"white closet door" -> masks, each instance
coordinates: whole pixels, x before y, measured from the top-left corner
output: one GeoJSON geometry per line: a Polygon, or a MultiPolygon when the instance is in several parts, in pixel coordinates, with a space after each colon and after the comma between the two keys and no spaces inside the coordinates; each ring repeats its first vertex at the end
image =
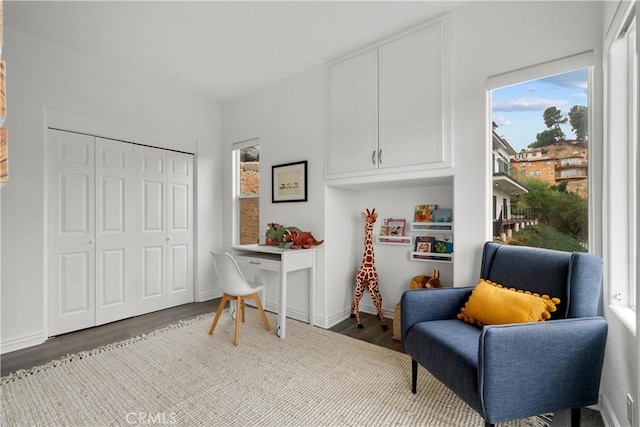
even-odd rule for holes
{"type": "Polygon", "coordinates": [[[166,217],[167,204],[166,199],[166,151],[142,146],[135,146],[134,151],[137,174],[137,185],[136,198],[138,206],[136,233],[136,315],[162,309],[167,307],[166,253],[167,240],[166,217]]]}
{"type": "Polygon", "coordinates": [[[134,316],[135,300],[134,271],[135,213],[133,153],[133,145],[106,139],[96,138],[96,158],[95,162],[96,178],[96,325],[134,316]]]}
{"type": "Polygon", "coordinates": [[[95,257],[94,230],[95,226],[94,183],[94,137],[55,130],[49,130],[49,177],[48,182],[49,212],[49,292],[48,335],[52,336],[71,331],[93,326],[95,322],[95,257]]]}
{"type": "Polygon", "coordinates": [[[167,197],[168,201],[167,218],[168,229],[167,240],[167,271],[168,305],[173,306],[194,301],[193,256],[193,155],[173,152],[167,152],[167,188],[168,192],[167,197]]]}

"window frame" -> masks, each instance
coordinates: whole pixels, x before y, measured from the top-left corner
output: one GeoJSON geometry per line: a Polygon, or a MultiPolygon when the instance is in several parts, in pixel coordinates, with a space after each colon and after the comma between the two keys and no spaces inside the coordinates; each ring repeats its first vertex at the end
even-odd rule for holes
{"type": "Polygon", "coordinates": [[[640,198],[637,193],[640,177],[639,135],[638,96],[640,85],[638,67],[638,6],[630,3],[630,7],[615,18],[616,24],[606,44],[605,63],[606,117],[606,158],[608,200],[604,203],[606,220],[609,234],[606,248],[608,264],[608,282],[606,300],[608,306],[629,330],[635,334],[638,327],[637,309],[640,283],[640,260],[637,246],[640,242],[640,229],[638,217],[640,213],[640,198]],[[626,158],[627,162],[619,162],[619,158],[626,158]],[[627,82],[622,86],[618,82],[627,82]]]}
{"type": "Polygon", "coordinates": [[[241,218],[241,209],[240,205],[243,200],[260,198],[260,190],[256,193],[241,193],[241,178],[240,174],[241,152],[244,149],[254,146],[260,147],[260,142],[259,138],[253,138],[251,139],[232,144],[231,150],[232,156],[232,203],[233,233],[232,237],[233,245],[240,245],[241,218]]]}

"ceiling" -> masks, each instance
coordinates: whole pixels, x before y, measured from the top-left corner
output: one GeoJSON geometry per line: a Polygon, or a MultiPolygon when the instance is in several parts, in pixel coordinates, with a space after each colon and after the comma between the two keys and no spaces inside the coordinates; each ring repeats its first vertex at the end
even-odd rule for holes
{"type": "Polygon", "coordinates": [[[396,33],[444,14],[461,5],[466,1],[273,1],[139,1],[64,1],[4,1],[4,25],[71,48],[129,69],[152,74],[175,83],[184,88],[221,101],[235,98],[341,56],[396,33]]]}

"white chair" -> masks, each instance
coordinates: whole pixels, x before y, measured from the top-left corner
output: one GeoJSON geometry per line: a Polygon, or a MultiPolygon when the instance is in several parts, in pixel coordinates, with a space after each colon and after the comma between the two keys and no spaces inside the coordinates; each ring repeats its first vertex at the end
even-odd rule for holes
{"type": "Polygon", "coordinates": [[[217,273],[219,286],[223,292],[223,295],[208,335],[212,335],[219,319],[228,301],[236,300],[235,336],[234,345],[237,346],[239,341],[240,315],[241,312],[242,322],[245,322],[245,306],[244,301],[249,298],[254,300],[267,330],[271,329],[270,325],[266,316],[258,294],[266,285],[251,286],[244,277],[236,261],[233,256],[227,253],[217,253],[211,252],[217,273]]]}

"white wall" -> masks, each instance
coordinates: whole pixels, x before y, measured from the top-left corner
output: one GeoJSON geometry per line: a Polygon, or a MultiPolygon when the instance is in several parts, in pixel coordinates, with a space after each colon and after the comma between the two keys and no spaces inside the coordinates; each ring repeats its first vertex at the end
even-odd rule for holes
{"type": "Polygon", "coordinates": [[[103,135],[108,137],[135,138],[135,142],[197,153],[197,253],[196,290],[202,296],[213,292],[213,274],[207,251],[216,246],[215,239],[220,237],[222,208],[219,202],[221,168],[221,105],[201,96],[181,90],[169,82],[138,74],[118,66],[102,62],[76,52],[22,33],[5,26],[3,52],[7,65],[7,89],[8,111],[5,125],[9,130],[10,181],[2,190],[2,250],[1,329],[2,351],[7,352],[46,340],[46,256],[45,131],[45,111],[60,111],[81,116],[104,125],[102,129],[113,129],[119,135],[103,135]]]}
{"type": "MultiPolygon", "coordinates": [[[[323,116],[324,100],[324,70],[319,66],[253,93],[224,104],[224,133],[225,155],[224,174],[224,200],[232,200],[231,171],[231,144],[255,138],[260,139],[260,179],[261,187],[260,210],[261,231],[270,222],[296,226],[306,231],[311,231],[318,241],[326,238],[323,220],[324,203],[323,168],[324,120],[323,116]],[[308,202],[271,203],[271,181],[272,165],[308,160],[308,202]]],[[[308,281],[304,271],[289,273],[290,283],[303,283],[298,287],[289,286],[288,299],[291,312],[308,312],[308,281]]],[[[316,280],[320,288],[324,283],[324,244],[317,249],[317,275],[316,280]]],[[[316,297],[316,312],[318,317],[324,317],[326,302],[319,293],[316,297]]],[[[225,249],[229,249],[232,243],[232,230],[227,226],[224,231],[225,249]]],[[[227,205],[224,214],[224,224],[231,224],[232,207],[227,205]]]]}
{"type": "Polygon", "coordinates": [[[454,188],[456,259],[466,261],[455,263],[455,278],[457,283],[471,283],[478,279],[482,243],[491,238],[491,219],[492,208],[491,175],[490,112],[487,107],[488,97],[486,86],[489,77],[591,50],[599,51],[601,40],[600,3],[594,2],[471,2],[453,12],[453,39],[452,46],[453,66],[453,119],[454,165],[455,171],[454,188]]]}
{"type": "MultiPolygon", "coordinates": [[[[592,129],[594,159],[602,158],[602,83],[601,59],[603,32],[603,12],[605,29],[612,12],[603,11],[603,2],[499,2],[471,2],[452,12],[452,85],[453,89],[452,134],[454,172],[453,197],[456,259],[453,275],[456,287],[475,283],[479,275],[482,244],[491,237],[491,175],[490,112],[488,108],[487,78],[589,51],[595,52],[592,110],[595,118],[592,129]]],[[[275,163],[314,158],[314,179],[321,181],[321,150],[323,83],[319,67],[225,105],[225,145],[254,137],[267,138],[263,147],[266,185],[270,185],[270,166],[275,163]],[[304,130],[291,131],[290,125],[306,124],[307,138],[297,138],[304,130]],[[312,95],[301,99],[292,97],[297,91],[312,95]]],[[[359,215],[361,209],[373,207],[386,212],[393,212],[393,202],[376,204],[375,191],[357,189],[325,187],[323,203],[311,197],[312,208],[305,212],[292,204],[278,206],[269,204],[270,190],[266,191],[261,203],[262,221],[305,222],[301,225],[317,232],[331,242],[344,241],[345,250],[333,250],[340,245],[332,245],[323,268],[327,279],[319,278],[318,313],[330,324],[344,317],[352,294],[343,284],[351,281],[361,257],[362,224],[359,215]]],[[[634,366],[634,339],[619,321],[610,318],[609,349],[603,382],[603,393],[612,401],[610,417],[625,425],[624,393],[633,393],[637,376],[634,366]]],[[[602,166],[593,164],[593,213],[594,230],[591,237],[596,253],[602,254],[602,214],[598,209],[602,195],[602,166]]],[[[383,262],[382,249],[376,253],[376,262],[383,262]]],[[[230,234],[226,234],[225,243],[230,245],[230,234]]],[[[606,8],[616,10],[615,1],[606,8]]]]}

